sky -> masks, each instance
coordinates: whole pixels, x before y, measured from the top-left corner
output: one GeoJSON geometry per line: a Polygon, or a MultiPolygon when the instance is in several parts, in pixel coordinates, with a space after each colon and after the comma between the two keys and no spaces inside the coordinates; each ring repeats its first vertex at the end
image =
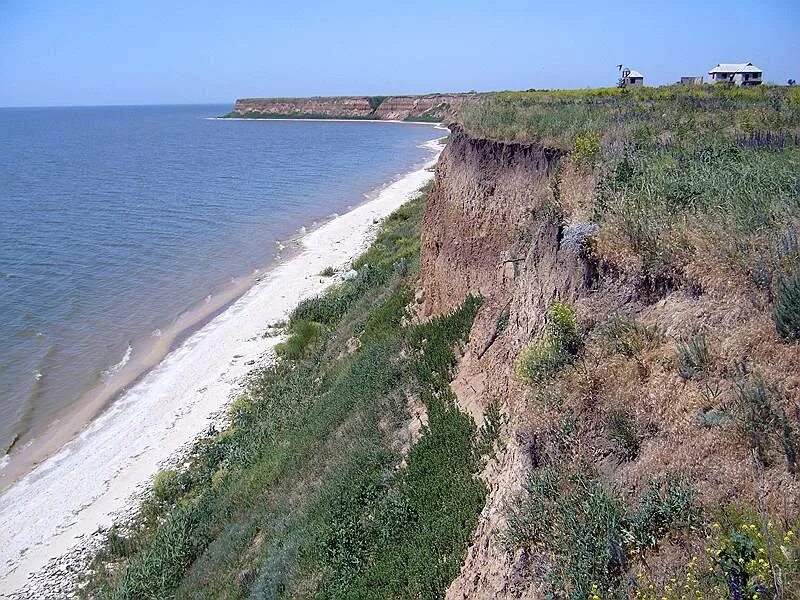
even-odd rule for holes
{"type": "Polygon", "coordinates": [[[0,106],[57,106],[127,104],[229,103],[240,97],[331,95],[382,95],[454,91],[544,88],[578,88],[614,85],[618,76],[616,65],[622,63],[645,74],[645,84],[656,85],[674,82],[682,75],[703,75],[718,62],[752,62],[764,70],[764,80],[784,84],[790,77],[800,81],[800,0],[677,0],[669,2],[578,0],[525,2],[516,0],[473,0],[295,2],[134,0],[0,0],[0,106]]]}

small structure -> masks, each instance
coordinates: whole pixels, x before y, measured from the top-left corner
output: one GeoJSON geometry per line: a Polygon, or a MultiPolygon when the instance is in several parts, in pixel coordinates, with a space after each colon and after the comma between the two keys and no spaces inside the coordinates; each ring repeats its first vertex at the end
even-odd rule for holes
{"type": "Polygon", "coordinates": [[[628,69],[624,69],[622,72],[622,78],[623,86],[628,87],[639,86],[643,86],[644,76],[637,71],[628,69]]]}
{"type": "Polygon", "coordinates": [[[755,66],[750,62],[745,63],[733,64],[721,63],[709,71],[710,83],[731,83],[738,86],[755,86],[761,84],[763,72],[760,68],[755,66]]]}
{"type": "Polygon", "coordinates": [[[703,76],[682,76],[680,79],[680,85],[699,85],[703,83],[703,76]]]}

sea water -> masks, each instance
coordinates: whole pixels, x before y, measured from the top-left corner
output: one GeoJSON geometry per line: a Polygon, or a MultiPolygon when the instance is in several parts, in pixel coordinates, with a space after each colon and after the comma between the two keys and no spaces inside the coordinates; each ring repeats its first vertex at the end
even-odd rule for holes
{"type": "Polygon", "coordinates": [[[112,379],[166,331],[197,324],[197,319],[185,319],[186,313],[202,314],[204,304],[214,310],[277,259],[288,237],[362,201],[371,190],[422,163],[431,154],[420,145],[443,134],[429,125],[354,122],[219,120],[208,118],[228,112],[227,106],[152,106],[124,107],[0,109],[0,459],[9,445],[18,448],[78,403],[87,391],[112,379]]]}

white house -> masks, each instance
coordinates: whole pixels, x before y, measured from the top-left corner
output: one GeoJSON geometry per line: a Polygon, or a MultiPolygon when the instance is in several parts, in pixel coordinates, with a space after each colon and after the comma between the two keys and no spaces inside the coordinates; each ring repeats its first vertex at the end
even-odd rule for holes
{"type": "Polygon", "coordinates": [[[710,83],[732,83],[739,86],[754,86],[762,83],[762,79],[763,71],[749,62],[738,64],[719,64],[709,71],[710,83]]]}
{"type": "Polygon", "coordinates": [[[640,73],[638,71],[625,69],[623,72],[623,83],[626,87],[631,86],[643,86],[644,76],[640,73]]]}

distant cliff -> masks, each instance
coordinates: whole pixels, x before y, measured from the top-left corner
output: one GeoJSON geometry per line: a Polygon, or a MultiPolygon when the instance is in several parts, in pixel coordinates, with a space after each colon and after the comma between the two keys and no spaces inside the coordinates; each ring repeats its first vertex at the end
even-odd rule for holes
{"type": "Polygon", "coordinates": [[[373,96],[288,98],[250,98],[237,100],[233,111],[225,116],[229,118],[293,118],[391,120],[438,122],[450,120],[466,101],[477,98],[479,94],[468,93],[464,94],[433,94],[418,96],[373,96]]]}

